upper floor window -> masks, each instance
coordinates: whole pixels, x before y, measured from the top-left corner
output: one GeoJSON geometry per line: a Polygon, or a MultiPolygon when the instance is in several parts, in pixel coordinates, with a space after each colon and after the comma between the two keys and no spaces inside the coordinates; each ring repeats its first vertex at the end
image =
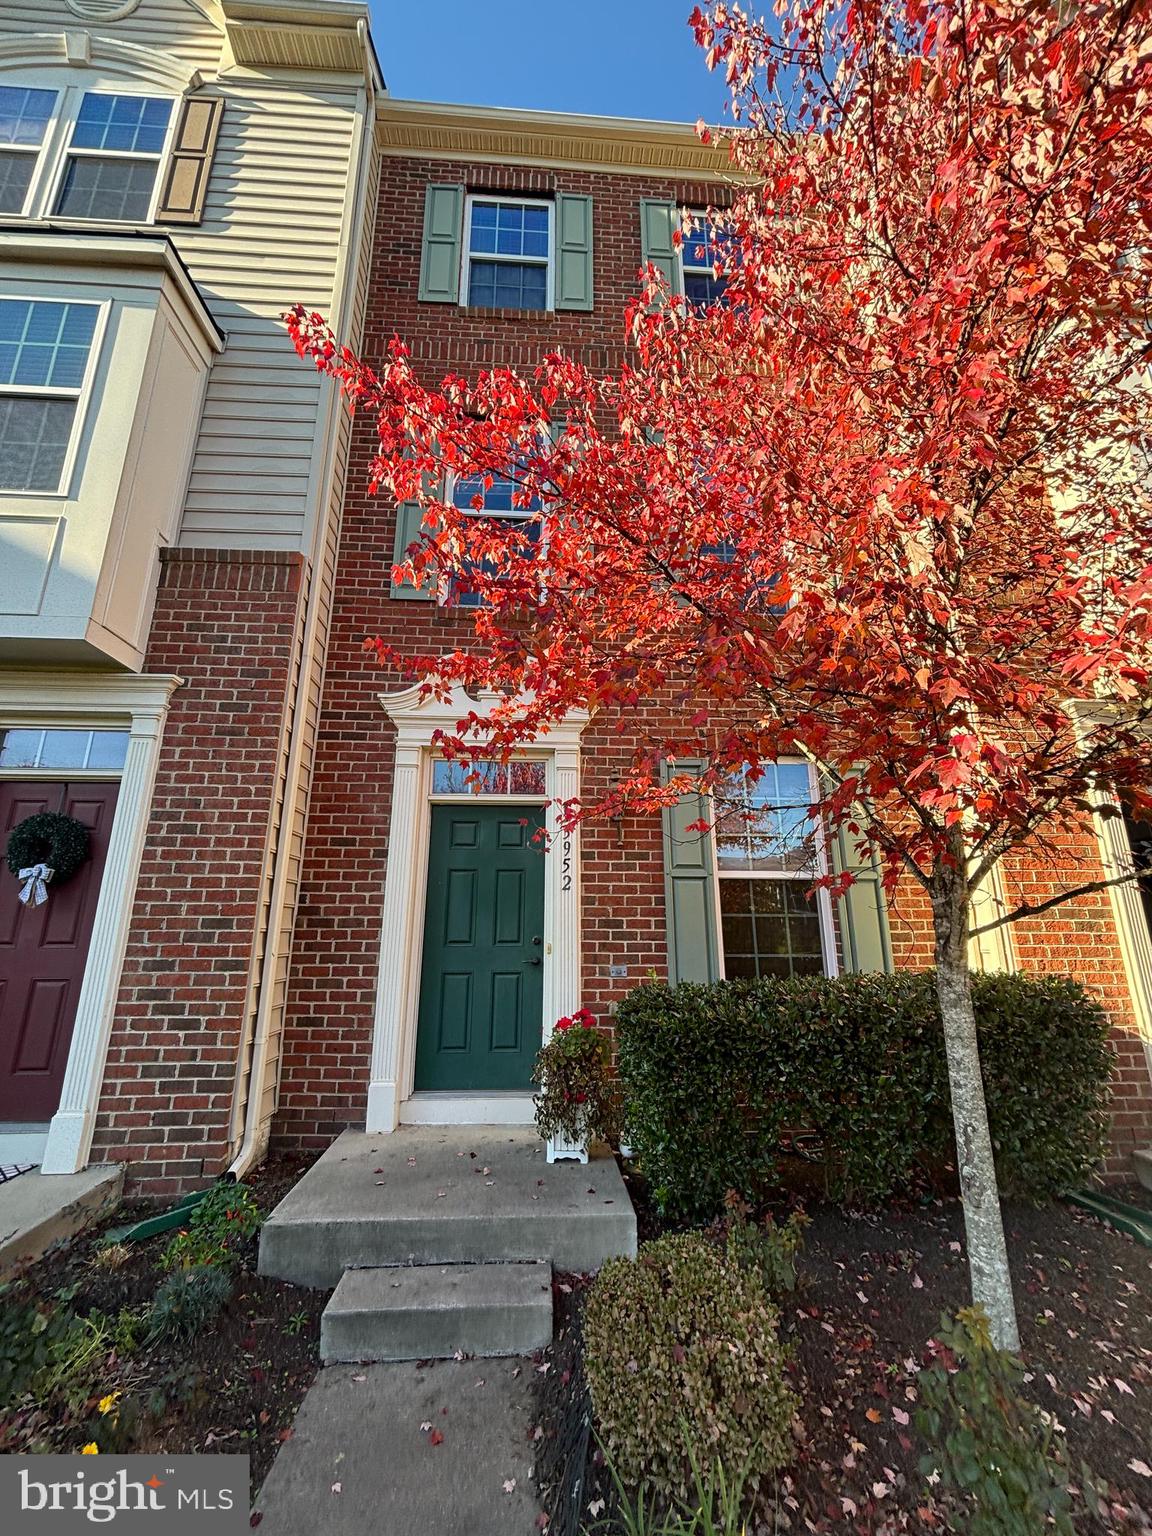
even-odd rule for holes
{"type": "Polygon", "coordinates": [[[149,220],[173,106],[170,99],[89,92],[84,94],[70,136],[54,212],[62,216],[87,220],[140,223],[149,220]]]}
{"type": "Polygon", "coordinates": [[[683,237],[681,252],[685,298],[692,305],[701,308],[722,301],[727,287],[727,280],[725,276],[716,277],[715,264],[725,259],[728,236],[724,230],[708,223],[703,213],[694,213],[692,231],[683,237]]]}
{"type": "Polygon", "coordinates": [[[50,89],[0,85],[0,215],[50,216],[105,223],[146,223],[154,217],[159,179],[173,113],[172,99],[128,93],[50,89]]]}
{"type": "Polygon", "coordinates": [[[0,86],[0,214],[22,214],[28,201],[29,192],[52,119],[56,98],[54,90],[0,86]]]}
{"type": "MultiPolygon", "coordinates": [[[[540,539],[541,525],[540,517],[541,505],[538,498],[533,497],[528,505],[516,481],[510,476],[493,476],[491,484],[486,486],[484,476],[455,477],[451,487],[453,504],[475,519],[502,524],[511,529],[522,529],[522,548],[525,553],[534,548],[540,539]]],[[[493,575],[499,567],[494,561],[481,561],[466,568],[464,576],[453,582],[444,599],[448,605],[458,607],[480,607],[484,599],[479,593],[470,589],[467,577],[467,569],[478,569],[493,575]]]]}
{"type": "Polygon", "coordinates": [[[543,311],[552,308],[552,206],[550,202],[501,199],[475,195],[468,197],[464,259],[464,288],[469,306],[543,311]]]}
{"type": "Polygon", "coordinates": [[[0,491],[59,493],[63,488],[75,438],[80,402],[88,372],[99,311],[97,304],[4,298],[0,299],[0,491]]]}
{"type": "Polygon", "coordinates": [[[720,932],[726,978],[820,974],[835,968],[831,960],[831,930],[826,892],[812,893],[807,887],[826,868],[815,825],[806,812],[817,796],[810,767],[801,761],[765,764],[761,773],[738,775],[716,794],[715,836],[719,891],[720,932]]]}

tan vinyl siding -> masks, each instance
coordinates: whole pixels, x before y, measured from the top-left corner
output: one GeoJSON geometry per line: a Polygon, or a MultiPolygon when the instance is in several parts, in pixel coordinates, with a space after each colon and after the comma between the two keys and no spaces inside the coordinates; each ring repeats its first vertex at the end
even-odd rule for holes
{"type": "Polygon", "coordinates": [[[170,55],[193,69],[215,72],[219,65],[223,33],[192,0],[144,0],[130,16],[114,23],[86,20],[80,17],[62,0],[3,0],[0,4],[0,36],[9,33],[30,34],[87,28],[108,38],[170,55]]]}
{"type": "MultiPolygon", "coordinates": [[[[280,916],[280,937],[273,986],[273,995],[259,1072],[259,1117],[262,1143],[276,1108],[279,1085],[279,1066],[291,956],[291,943],[299,899],[312,772],[322,697],[341,524],[342,503],[351,441],[351,416],[341,401],[338,410],[334,464],[323,539],[313,576],[315,609],[310,663],[301,680],[300,763],[291,813],[285,824],[288,864],[280,916]]],[[[359,345],[362,335],[371,265],[373,219],[367,215],[362,221],[356,255],[349,332],[350,344],[359,345]]],[[[373,145],[363,208],[371,211],[376,205],[381,158],[373,145]]]]}
{"type": "Polygon", "coordinates": [[[227,102],[202,225],[179,233],[180,248],[227,336],[227,347],[212,371],[181,533],[182,544],[300,548],[307,535],[321,389],[320,376],[295,358],[279,315],[294,301],[331,313],[358,98],[354,90],[329,87],[322,91],[247,79],[220,82],[227,102]]]}

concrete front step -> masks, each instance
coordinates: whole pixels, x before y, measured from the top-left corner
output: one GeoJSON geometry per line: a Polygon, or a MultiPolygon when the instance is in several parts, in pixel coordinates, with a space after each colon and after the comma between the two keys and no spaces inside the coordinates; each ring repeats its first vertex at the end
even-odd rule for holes
{"type": "Polygon", "coordinates": [[[335,1287],[345,1270],[397,1265],[484,1264],[547,1261],[560,1271],[590,1272],[614,1255],[636,1254],[636,1218],[614,1158],[594,1156],[588,1165],[546,1163],[544,1145],[534,1132],[488,1127],[405,1127],[389,1135],[345,1131],[276,1207],[261,1231],[259,1269],[265,1275],[315,1287],[335,1287]]]}
{"type": "Polygon", "coordinates": [[[498,1356],[530,1353],[550,1343],[552,1332],[551,1268],[543,1263],[403,1267],[347,1270],[337,1286],[321,1318],[320,1354],[323,1362],[379,1362],[450,1358],[455,1355],[498,1356]]]}

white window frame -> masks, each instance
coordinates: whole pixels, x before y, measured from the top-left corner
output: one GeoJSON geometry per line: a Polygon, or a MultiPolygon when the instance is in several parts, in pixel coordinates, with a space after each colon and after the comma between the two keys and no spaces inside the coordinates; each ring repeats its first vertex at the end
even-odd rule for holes
{"type": "Polygon", "coordinates": [[[21,210],[0,214],[0,218],[27,218],[40,206],[46,162],[52,158],[53,147],[58,143],[62,99],[65,93],[60,87],[50,84],[34,84],[20,80],[12,81],[0,75],[0,85],[21,89],[43,91],[53,95],[53,103],[42,141],[38,146],[2,145],[0,149],[5,153],[14,153],[28,155],[33,160],[33,169],[21,210]]]}
{"type": "Polygon", "coordinates": [[[177,115],[177,98],[165,92],[133,89],[86,89],[74,87],[67,122],[67,131],[58,150],[57,160],[45,208],[45,216],[64,220],[69,223],[100,226],[112,224],[130,228],[153,224],[159,200],[161,173],[170,155],[177,115]],[[142,220],[120,220],[102,217],[86,218],[57,211],[56,206],[62,191],[70,157],[135,161],[155,161],[155,173],[146,218],[142,220]],[[151,100],[166,100],[169,104],[169,118],[162,146],[158,152],[72,149],[72,141],[83,101],[88,95],[122,97],[151,100]]]}
{"type": "Polygon", "coordinates": [[[465,203],[460,286],[460,305],[465,308],[470,308],[470,277],[472,260],[492,261],[505,264],[542,266],[546,267],[546,302],[543,311],[522,310],[517,313],[552,313],[555,308],[555,247],[556,229],[555,206],[553,200],[528,197],[515,194],[471,193],[466,196],[465,203]],[[471,252],[472,210],[478,204],[498,205],[502,203],[545,208],[548,213],[548,250],[545,258],[487,252],[471,252]]]}
{"type": "MultiPolygon", "coordinates": [[[[721,869],[717,841],[716,818],[714,814],[711,832],[717,967],[720,977],[726,979],[722,912],[720,901],[720,882],[725,879],[744,879],[788,880],[808,883],[827,875],[829,867],[827,845],[823,823],[817,819],[813,824],[813,840],[816,858],[815,866],[799,870],[779,870],[721,869]]],[[[823,963],[823,975],[834,978],[839,972],[839,966],[832,903],[829,891],[822,886],[815,893],[823,963]]],[[[802,758],[789,757],[778,759],[780,766],[805,766],[808,776],[810,804],[816,805],[819,800],[819,785],[814,766],[802,758]]]]}
{"type": "Polygon", "coordinates": [[[710,226],[706,211],[702,209],[688,208],[686,212],[693,221],[701,223],[704,239],[699,239],[695,236],[683,236],[677,251],[677,258],[680,264],[681,291],[687,297],[686,275],[690,273],[715,278],[715,273],[712,264],[686,260],[686,251],[698,244],[708,245],[707,237],[710,226]]]}
{"type": "Polygon", "coordinates": [[[0,480],[0,498],[21,497],[36,499],[67,497],[70,490],[83,430],[92,402],[94,380],[112,301],[49,297],[45,293],[34,294],[0,291],[0,300],[36,303],[65,303],[85,306],[96,310],[97,314],[84,375],[78,387],[14,385],[0,384],[0,398],[11,396],[75,400],[76,404],[69,441],[57,486],[54,490],[16,489],[6,488],[0,480]]]}
{"type": "MultiPolygon", "coordinates": [[[[486,519],[525,523],[538,516],[542,518],[546,514],[543,502],[538,513],[524,509],[494,510],[483,509],[479,511],[469,507],[456,507],[466,516],[477,519],[486,519]]],[[[478,604],[461,604],[450,601],[450,584],[446,577],[438,581],[437,598],[438,606],[465,612],[474,610],[478,604]]],[[[461,477],[452,470],[445,473],[445,501],[455,507],[455,493],[461,477]]],[[[545,548],[545,531],[542,526],[540,539],[537,546],[538,554],[545,548]]],[[[462,477],[470,480],[475,476],[462,477]]]]}

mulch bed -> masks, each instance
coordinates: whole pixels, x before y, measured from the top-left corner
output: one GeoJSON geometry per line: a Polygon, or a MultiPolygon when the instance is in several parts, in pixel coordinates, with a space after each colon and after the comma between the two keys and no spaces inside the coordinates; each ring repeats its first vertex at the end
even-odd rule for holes
{"type": "MultiPolygon", "coordinates": [[[[764,1532],[937,1532],[954,1528],[918,1468],[926,1448],[915,1431],[916,1374],[942,1312],[953,1312],[969,1299],[961,1212],[956,1201],[936,1199],[920,1207],[853,1216],[826,1207],[814,1209],[800,1268],[800,1290],[782,1306],[782,1329],[794,1351],[794,1371],[802,1399],[803,1434],[796,1461],[774,1491],[761,1528],[764,1532]]],[[[1066,1204],[1040,1208],[1008,1207],[1005,1212],[1025,1359],[1031,1376],[1026,1389],[1064,1427],[1071,1466],[1084,1462],[1109,1488],[1110,1508],[1102,1520],[1078,1505],[1078,1530],[1149,1534],[1152,1525],[1152,1252],[1066,1204]]],[[[563,1318],[552,1371],[542,1381],[540,1419],[546,1429],[537,1474],[550,1495],[554,1532],[578,1528],[556,1502],[562,1458],[555,1437],[573,1437],[580,1409],[579,1310],[587,1282],[564,1276],[558,1298],[563,1318]]],[[[583,1473],[583,1517],[603,1499],[611,1511],[611,1490],[591,1437],[583,1473]]],[[[642,1234],[652,1235],[658,1224],[639,1199],[642,1234]]]]}
{"type": "MultiPolygon", "coordinates": [[[[124,1396],[150,1405],[139,1421],[139,1438],[123,1449],[137,1451],[246,1453],[250,1456],[253,1495],[261,1484],[318,1369],[319,1318],[329,1294],[257,1276],[255,1239],[244,1250],[236,1275],[235,1293],[219,1317],[187,1344],[140,1346],[128,1360],[111,1362],[105,1392],[123,1385],[124,1396]]],[[[27,1272],[11,1300],[50,1299],[58,1292],[70,1293],[69,1304],[81,1316],[97,1310],[115,1317],[121,1308],[139,1308],[149,1301],[166,1274],[158,1260],[173,1233],[164,1234],[130,1245],[130,1258],[113,1270],[93,1264],[103,1231],[155,1213],[164,1207],[128,1203],[65,1249],[45,1257],[27,1272]]],[[[80,1449],[71,1424],[51,1421],[38,1409],[0,1413],[0,1451],[80,1449]]],[[[267,1215],[307,1168],[310,1158],[274,1157],[248,1179],[263,1213],[267,1215]]]]}

